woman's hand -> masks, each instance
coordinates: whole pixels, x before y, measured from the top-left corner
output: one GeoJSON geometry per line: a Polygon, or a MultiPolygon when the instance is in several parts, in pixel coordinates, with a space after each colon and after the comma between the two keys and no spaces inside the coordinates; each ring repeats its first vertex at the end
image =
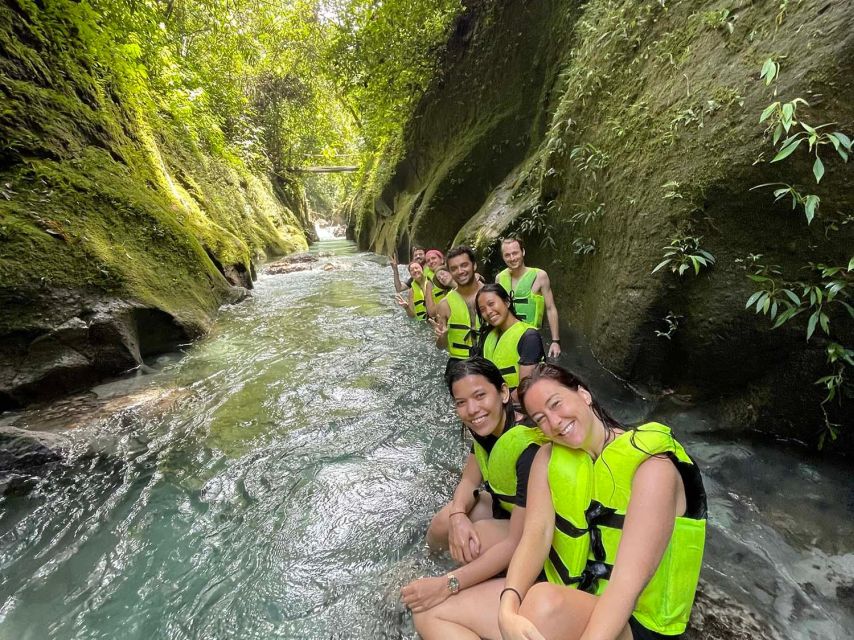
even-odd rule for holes
{"type": "Polygon", "coordinates": [[[398,259],[396,251],[395,253],[394,253],[390,256],[389,261],[390,259],[390,264],[393,270],[397,270],[398,266],[398,259]]]}
{"type": "Polygon", "coordinates": [[[397,304],[403,308],[408,308],[409,305],[408,302],[401,293],[397,293],[395,297],[397,304]]]}
{"type": "Polygon", "coordinates": [[[448,585],[448,576],[439,576],[416,579],[401,589],[402,600],[413,613],[418,613],[434,607],[443,602],[451,595],[448,585]]]}
{"type": "Polygon", "coordinates": [[[498,621],[501,634],[502,640],[545,640],[532,622],[523,616],[517,613],[502,612],[500,612],[498,621]]]}
{"type": "Polygon", "coordinates": [[[437,341],[441,339],[446,337],[448,333],[448,327],[446,323],[443,318],[437,317],[435,320],[431,319],[428,320],[434,330],[434,334],[437,341]]]}
{"type": "Polygon", "coordinates": [[[449,531],[448,535],[449,547],[450,552],[455,561],[461,564],[467,564],[477,558],[480,554],[480,541],[473,524],[466,514],[462,512],[457,513],[449,516],[449,531]]]}

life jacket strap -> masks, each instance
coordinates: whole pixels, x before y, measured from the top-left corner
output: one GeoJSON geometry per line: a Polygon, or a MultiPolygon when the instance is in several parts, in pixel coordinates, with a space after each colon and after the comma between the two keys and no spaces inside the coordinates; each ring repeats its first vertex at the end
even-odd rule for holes
{"type": "Polygon", "coordinates": [[[591,592],[595,587],[598,580],[610,580],[614,565],[598,561],[588,561],[585,569],[582,574],[578,589],[584,591],[591,592]]]}
{"type": "Polygon", "coordinates": [[[556,528],[566,535],[573,538],[577,538],[587,533],[587,529],[582,529],[577,527],[558,513],[555,513],[555,522],[556,528]]]}
{"type": "Polygon", "coordinates": [[[563,584],[568,586],[574,584],[581,583],[585,574],[578,576],[572,576],[558,554],[554,547],[551,547],[549,553],[549,559],[557,572],[563,584]]]}

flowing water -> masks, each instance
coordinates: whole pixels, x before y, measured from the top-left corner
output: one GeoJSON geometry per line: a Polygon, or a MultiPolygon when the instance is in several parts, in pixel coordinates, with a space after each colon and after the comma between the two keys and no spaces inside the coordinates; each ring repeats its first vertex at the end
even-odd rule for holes
{"type": "MultiPolygon", "coordinates": [[[[431,345],[428,327],[405,319],[394,302],[390,271],[381,257],[357,252],[349,242],[327,240],[314,248],[323,257],[312,271],[260,278],[252,299],[222,311],[214,332],[182,353],[164,356],[153,363],[156,373],[96,387],[101,416],[68,433],[76,443],[67,461],[9,479],[0,506],[0,639],[397,638],[415,637],[397,592],[411,578],[444,570],[448,560],[429,556],[422,541],[430,517],[450,495],[466,451],[440,375],[446,359],[431,345]],[[96,456],[90,451],[93,440],[104,448],[96,456]]],[[[854,621],[854,485],[846,469],[777,447],[723,441],[711,434],[712,417],[669,400],[651,401],[603,371],[580,342],[568,342],[564,361],[582,371],[620,417],[633,420],[655,417],[672,425],[704,468],[712,515],[705,578],[768,616],[787,638],[848,638],[854,621]]],[[[31,411],[3,421],[37,429],[51,423],[50,411],[31,411]]]]}

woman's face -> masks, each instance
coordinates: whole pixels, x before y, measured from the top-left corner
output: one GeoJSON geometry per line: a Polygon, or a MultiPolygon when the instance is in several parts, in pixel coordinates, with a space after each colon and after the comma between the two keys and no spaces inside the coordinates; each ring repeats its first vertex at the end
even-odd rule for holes
{"type": "Polygon", "coordinates": [[[587,449],[592,440],[596,423],[596,418],[591,407],[592,397],[584,387],[579,387],[577,391],[565,386],[554,380],[542,377],[530,387],[524,397],[527,412],[547,437],[556,443],[575,449],[587,449]]]}
{"type": "Polygon", "coordinates": [[[453,278],[448,271],[444,269],[436,272],[436,278],[439,283],[444,287],[448,289],[452,288],[453,284],[453,278]]]}
{"type": "Polygon", "coordinates": [[[413,262],[408,267],[410,275],[412,278],[417,280],[420,279],[423,273],[423,270],[420,264],[413,262]]]}
{"type": "Polygon", "coordinates": [[[426,254],[426,262],[429,267],[434,270],[443,263],[443,258],[437,254],[433,253],[426,254]]]}
{"type": "Polygon", "coordinates": [[[452,385],[452,393],[457,414],[466,426],[479,436],[486,436],[495,432],[503,426],[502,421],[504,417],[504,404],[509,401],[509,390],[505,384],[500,391],[484,376],[477,374],[473,374],[455,381],[452,385]]]}
{"type": "Polygon", "coordinates": [[[481,293],[478,297],[478,309],[482,318],[492,326],[495,327],[501,325],[505,320],[509,313],[509,308],[507,303],[494,293],[481,293]]]}

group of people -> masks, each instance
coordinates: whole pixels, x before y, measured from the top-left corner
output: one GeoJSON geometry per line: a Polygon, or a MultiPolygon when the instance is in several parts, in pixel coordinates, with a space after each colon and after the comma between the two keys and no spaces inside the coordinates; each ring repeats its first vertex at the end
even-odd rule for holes
{"type": "Polygon", "coordinates": [[[433,518],[426,535],[430,548],[448,551],[459,567],[447,575],[416,579],[401,589],[403,601],[412,612],[415,626],[423,640],[477,638],[512,640],[650,640],[679,638],[686,629],[700,573],[706,530],[706,498],[698,467],[665,425],[653,422],[633,427],[615,420],[581,379],[549,361],[538,330],[545,314],[552,332],[548,358],[560,355],[558,317],[547,273],[526,266],[524,244],[517,238],[505,238],[500,246],[507,268],[489,285],[478,274],[473,250],[457,246],[445,256],[437,250],[414,249],[408,269],[411,281],[401,283],[395,259],[392,263],[398,302],[410,316],[432,323],[436,345],[450,354],[444,377],[458,416],[472,436],[472,447],[451,500],[433,518]]]}

